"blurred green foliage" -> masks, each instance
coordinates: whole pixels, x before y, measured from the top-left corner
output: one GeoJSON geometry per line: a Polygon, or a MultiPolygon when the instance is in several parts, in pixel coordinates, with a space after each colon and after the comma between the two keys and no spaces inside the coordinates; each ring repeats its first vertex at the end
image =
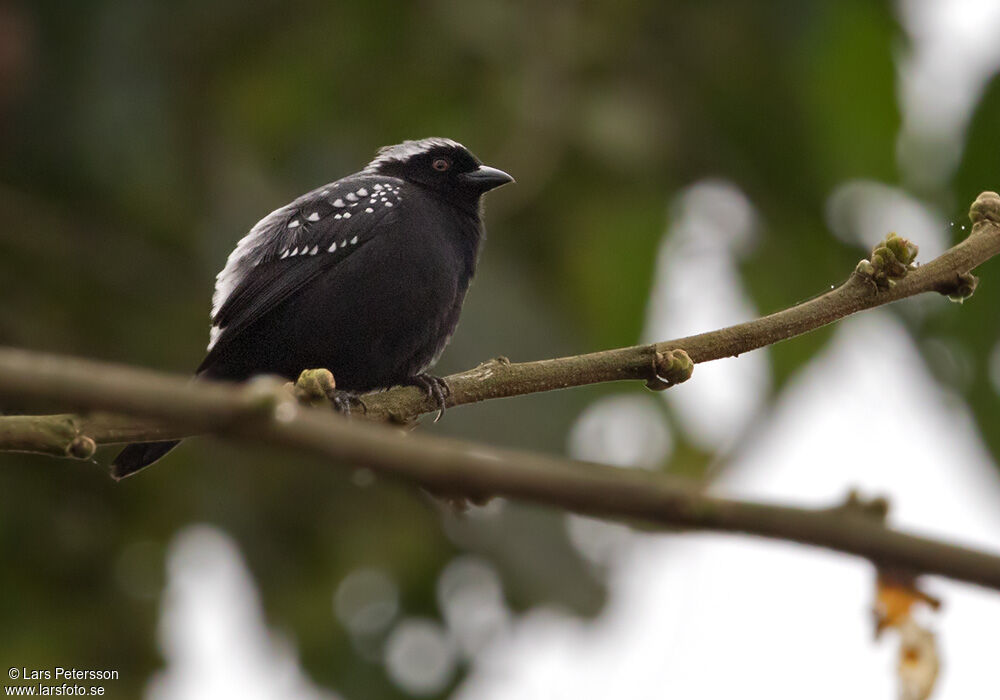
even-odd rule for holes
{"type": "MultiPolygon", "coordinates": [[[[824,202],[837,185],[854,177],[897,183],[896,138],[900,126],[894,53],[903,40],[889,4],[855,0],[740,2],[422,0],[411,2],[138,0],[34,1],[0,5],[0,342],[185,372],[197,365],[204,347],[213,277],[234,243],[257,219],[304,190],[354,171],[381,145],[428,135],[450,136],[516,176],[519,184],[489,196],[490,239],[457,336],[441,364],[444,373],[502,354],[520,360],[633,344],[639,337],[670,200],[681,188],[705,177],[726,178],[745,191],[761,216],[761,238],[741,270],[757,308],[766,313],[807,297],[844,278],[862,252],[828,235],[824,202]]],[[[310,676],[350,697],[398,697],[380,664],[363,661],[331,613],[331,593],[347,573],[366,564],[385,568],[401,586],[406,613],[436,616],[434,578],[459,548],[481,551],[501,568],[509,603],[519,610],[548,601],[590,615],[602,605],[602,581],[569,547],[558,514],[511,505],[496,524],[503,536],[455,523],[464,536],[448,539],[429,500],[393,485],[358,488],[347,474],[301,458],[196,440],[136,479],[113,485],[100,467],[28,456],[0,455],[0,658],[22,663],[120,668],[124,696],[136,696],[160,663],[155,638],[163,552],[172,534],[189,522],[215,523],[236,537],[262,590],[270,624],[292,633],[310,676]]],[[[940,375],[968,397],[993,451],[998,452],[997,399],[987,377],[1000,291],[989,274],[965,309],[905,318],[917,337],[942,340],[969,370],[940,375]]],[[[559,453],[572,420],[590,400],[622,387],[599,387],[465,408],[424,429],[559,453]]],[[[966,153],[954,181],[927,195],[964,222],[964,210],[978,191],[996,187],[1000,83],[993,84],[972,123],[966,153]]],[[[770,354],[777,388],[829,338],[824,331],[774,348],[770,354]]],[[[670,469],[695,474],[708,458],[682,439],[670,469]]]]}

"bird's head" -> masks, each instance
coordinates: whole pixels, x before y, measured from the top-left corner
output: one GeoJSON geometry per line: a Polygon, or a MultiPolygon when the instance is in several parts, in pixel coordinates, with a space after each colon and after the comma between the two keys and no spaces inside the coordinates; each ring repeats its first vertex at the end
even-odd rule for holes
{"type": "Polygon", "coordinates": [[[496,168],[484,165],[461,144],[446,138],[426,138],[383,147],[365,169],[365,173],[378,174],[396,177],[427,188],[460,205],[477,205],[481,194],[515,180],[510,175],[496,168]]]}

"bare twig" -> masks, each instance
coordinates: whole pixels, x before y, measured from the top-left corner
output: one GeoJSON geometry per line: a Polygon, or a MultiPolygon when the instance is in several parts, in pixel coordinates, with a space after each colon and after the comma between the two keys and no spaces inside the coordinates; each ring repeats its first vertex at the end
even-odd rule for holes
{"type": "MultiPolygon", "coordinates": [[[[814,510],[710,497],[688,484],[658,474],[628,470],[404,432],[390,426],[347,420],[329,410],[302,406],[277,382],[262,380],[243,386],[191,381],[157,373],[71,358],[0,348],[0,400],[59,401],[78,407],[127,413],[165,421],[186,431],[211,433],[248,441],[288,447],[420,485],[434,492],[479,500],[494,496],[518,498],[586,514],[645,522],[663,527],[745,533],[818,546],[866,558],[881,568],[942,575],[1000,590],[1000,556],[891,530],[869,511],[853,502],[831,508],[814,510]]],[[[81,426],[69,426],[68,435],[81,426]]]]}
{"type": "MultiPolygon", "coordinates": [[[[91,456],[96,444],[164,439],[204,432],[299,449],[415,483],[437,492],[479,499],[498,495],[524,499],[593,515],[644,521],[662,526],[745,533],[800,542],[865,557],[882,569],[939,574],[1000,590],[1000,557],[890,530],[882,522],[848,505],[816,510],[714,498],[667,477],[417,435],[409,435],[383,426],[347,421],[328,411],[302,407],[274,382],[259,379],[243,387],[186,380],[145,371],[63,357],[0,349],[0,400],[54,403],[66,408],[108,413],[0,417],[0,449],[84,458],[91,456]]],[[[972,207],[973,230],[968,239],[892,283],[872,264],[861,265],[841,287],[803,304],[760,319],[721,330],[657,344],[520,364],[497,360],[449,378],[451,405],[613,380],[642,379],[655,385],[668,365],[682,379],[688,368],[682,349],[695,363],[732,356],[813,330],[858,311],[929,291],[960,297],[970,294],[976,283],[969,271],[1000,252],[1000,196],[983,192],[972,207]]],[[[405,420],[436,408],[416,389],[403,388],[365,396],[369,417],[405,420]]]]}
{"type": "MultiPolygon", "coordinates": [[[[856,271],[839,287],[809,301],[755,320],[714,331],[660,343],[622,348],[568,357],[521,363],[511,363],[501,358],[446,378],[451,391],[447,401],[449,407],[486,400],[611,381],[655,379],[656,354],[683,348],[695,364],[735,356],[809,332],[858,312],[927,292],[936,292],[948,295],[959,293],[969,282],[969,272],[1000,252],[1000,196],[993,192],[983,192],[969,210],[973,226],[969,237],[933,260],[911,271],[886,289],[880,289],[864,273],[856,271]]],[[[369,417],[404,421],[437,410],[437,404],[415,387],[402,387],[364,397],[369,417]]]]}
{"type": "MultiPolygon", "coordinates": [[[[446,378],[450,393],[446,400],[449,407],[487,400],[617,380],[645,380],[652,388],[670,385],[661,376],[664,358],[677,359],[682,349],[694,364],[734,356],[812,331],[854,313],[930,291],[958,298],[970,295],[976,283],[971,271],[1000,252],[1000,195],[984,191],[973,204],[969,212],[973,225],[969,237],[927,264],[914,268],[890,285],[873,278],[861,264],[843,285],[807,302],[752,321],[706,333],[660,343],[609,350],[575,356],[520,363],[499,358],[446,378]]],[[[68,415],[17,417],[17,425],[9,423],[15,419],[0,417],[0,450],[19,450],[66,455],[66,422],[70,422],[78,433],[86,435],[99,444],[162,440],[189,436],[190,432],[174,426],[104,414],[79,417],[68,415]]],[[[367,419],[405,422],[439,408],[437,403],[416,387],[400,387],[363,396],[367,419]]]]}

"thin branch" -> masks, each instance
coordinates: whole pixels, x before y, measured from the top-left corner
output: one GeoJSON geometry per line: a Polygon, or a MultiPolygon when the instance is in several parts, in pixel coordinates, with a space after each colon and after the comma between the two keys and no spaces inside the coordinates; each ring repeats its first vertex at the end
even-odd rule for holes
{"type": "MultiPolygon", "coordinates": [[[[1000,196],[992,192],[982,192],[969,210],[973,226],[969,237],[930,262],[911,271],[890,286],[875,284],[860,264],[843,285],[809,301],[750,322],[676,340],[532,362],[512,363],[502,357],[446,378],[450,391],[446,404],[450,407],[492,399],[611,381],[640,379],[662,387],[658,374],[660,361],[674,350],[683,349],[695,364],[737,355],[814,330],[857,312],[926,292],[951,294],[969,284],[970,271],[1000,252],[1000,196]]],[[[72,414],[0,417],[0,450],[35,452],[57,456],[88,457],[88,450],[75,439],[83,435],[97,444],[107,444],[162,440],[189,436],[190,431],[150,419],[140,421],[128,416],[99,413],[85,416],[72,414]]],[[[368,394],[363,397],[369,419],[405,422],[439,407],[432,399],[415,387],[401,387],[368,394]]]]}
{"type": "MultiPolygon", "coordinates": [[[[983,192],[969,209],[973,229],[967,238],[935,259],[912,270],[888,289],[880,289],[865,275],[856,271],[841,286],[809,301],[761,318],[714,331],[660,343],[628,347],[568,357],[512,364],[502,358],[445,378],[451,391],[447,403],[449,407],[487,400],[611,381],[656,379],[654,370],[657,354],[683,348],[695,364],[734,356],[810,332],[858,312],[927,292],[950,294],[962,285],[967,274],[1000,252],[1000,196],[993,192],[983,192]]],[[[405,422],[419,415],[437,410],[436,403],[415,387],[400,387],[363,397],[370,417],[378,419],[392,419],[405,422]]]]}
{"type": "MultiPolygon", "coordinates": [[[[487,400],[619,380],[644,380],[654,385],[659,382],[658,363],[673,350],[683,349],[695,364],[734,356],[815,330],[857,312],[927,292],[968,295],[975,284],[970,272],[1000,252],[1000,195],[984,191],[974,202],[969,212],[973,225],[969,237],[933,260],[910,271],[890,286],[876,284],[868,273],[856,270],[842,286],[801,304],[755,320],[714,331],[660,343],[615,349],[575,356],[520,363],[499,358],[446,378],[450,391],[446,404],[451,407],[487,400]]],[[[65,454],[64,433],[47,425],[72,421],[79,433],[88,436],[98,444],[150,441],[187,437],[191,432],[149,421],[138,422],[123,416],[97,414],[80,418],[71,415],[18,417],[22,426],[3,425],[12,418],[0,417],[0,450],[20,450],[54,454],[65,454]]],[[[415,387],[400,387],[364,395],[366,418],[404,423],[439,408],[435,401],[415,387]]]]}
{"type": "MultiPolygon", "coordinates": [[[[487,400],[610,381],[637,379],[657,383],[658,361],[673,350],[683,349],[695,364],[733,356],[812,331],[854,313],[926,292],[950,294],[967,283],[970,271],[1000,252],[1000,195],[984,191],[969,210],[973,226],[970,236],[932,261],[913,270],[888,288],[879,288],[866,273],[855,271],[842,286],[806,302],[750,322],[666,342],[517,364],[500,358],[446,378],[450,391],[447,403],[450,407],[487,400]]],[[[86,458],[92,451],[78,439],[82,435],[97,444],[109,444],[188,437],[189,431],[153,420],[139,420],[126,416],[98,413],[86,416],[62,415],[0,417],[0,450],[35,452],[52,455],[86,458]]],[[[415,387],[398,387],[387,391],[368,394],[364,397],[368,419],[404,422],[437,409],[436,403],[415,387]]]]}
{"type": "Polygon", "coordinates": [[[172,423],[184,429],[295,449],[422,486],[435,493],[481,499],[497,496],[516,498],[586,514],[644,522],[662,527],[744,533],[812,545],[866,558],[880,568],[941,575],[1000,590],[1000,556],[891,530],[855,503],[815,510],[711,497],[684,482],[653,473],[628,470],[411,433],[381,424],[348,420],[327,409],[303,407],[276,381],[258,380],[242,386],[188,380],[146,371],[72,358],[0,348],[0,401],[59,401],[76,407],[133,414],[172,423]]]}

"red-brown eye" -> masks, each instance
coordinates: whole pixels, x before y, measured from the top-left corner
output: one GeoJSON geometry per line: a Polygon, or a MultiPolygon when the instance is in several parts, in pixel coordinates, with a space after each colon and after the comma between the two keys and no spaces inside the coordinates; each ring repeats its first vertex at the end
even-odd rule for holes
{"type": "Polygon", "coordinates": [[[446,159],[442,158],[438,158],[433,161],[432,166],[436,171],[442,172],[446,171],[450,166],[450,162],[446,159]]]}

